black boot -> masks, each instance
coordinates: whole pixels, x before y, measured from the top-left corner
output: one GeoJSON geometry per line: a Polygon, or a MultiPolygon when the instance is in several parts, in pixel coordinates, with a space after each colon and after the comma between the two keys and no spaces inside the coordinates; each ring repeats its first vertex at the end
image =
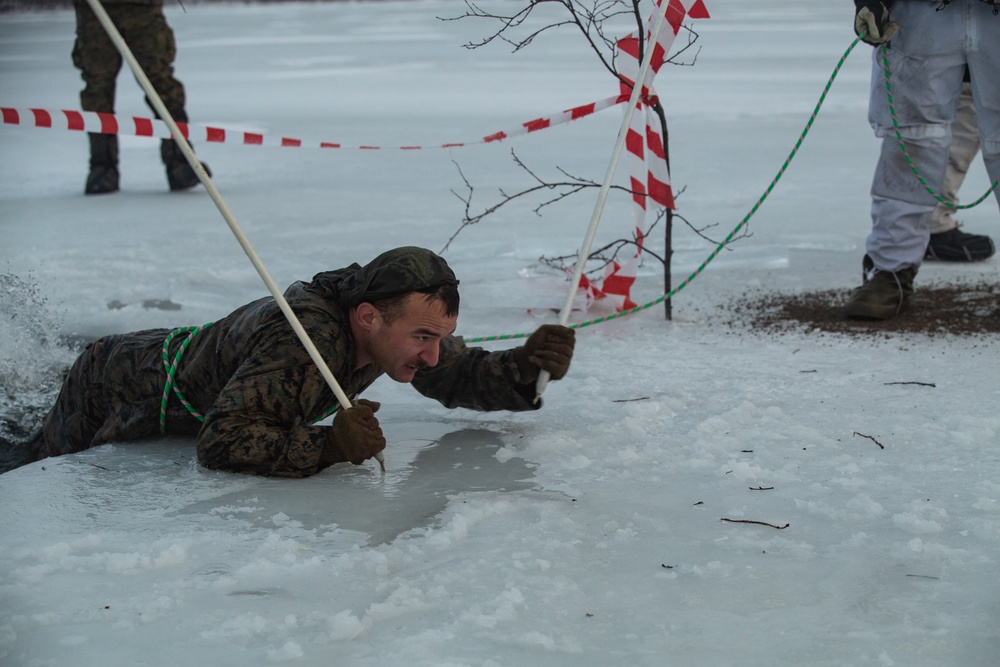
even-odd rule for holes
{"type": "MultiPolygon", "coordinates": [[[[195,171],[189,163],[174,139],[164,139],[161,144],[161,157],[165,166],[169,187],[171,191],[185,190],[196,186],[200,181],[195,171]]],[[[171,112],[171,115],[177,123],[188,123],[188,118],[185,110],[171,112]]],[[[213,174],[205,163],[201,163],[209,177],[213,174]]]]}
{"type": "Polygon", "coordinates": [[[118,153],[118,139],[116,135],[89,133],[90,149],[90,170],[85,187],[85,194],[89,195],[115,192],[119,190],[118,153]]]}

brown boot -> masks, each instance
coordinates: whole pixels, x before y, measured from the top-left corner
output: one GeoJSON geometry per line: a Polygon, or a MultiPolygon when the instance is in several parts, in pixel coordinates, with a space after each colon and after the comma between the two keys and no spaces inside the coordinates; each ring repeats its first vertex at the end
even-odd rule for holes
{"type": "Polygon", "coordinates": [[[844,308],[844,315],[851,319],[885,320],[895,316],[904,310],[913,293],[913,283],[918,268],[913,267],[892,272],[877,270],[869,256],[865,255],[863,262],[863,284],[853,290],[844,308]]]}

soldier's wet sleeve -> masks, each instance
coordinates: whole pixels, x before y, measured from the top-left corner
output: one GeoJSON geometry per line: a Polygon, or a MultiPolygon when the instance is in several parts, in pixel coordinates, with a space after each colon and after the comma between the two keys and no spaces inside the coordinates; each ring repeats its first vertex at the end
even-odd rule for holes
{"type": "MultiPolygon", "coordinates": [[[[208,412],[197,438],[198,461],[208,468],[268,476],[305,477],[316,473],[337,461],[328,447],[333,436],[330,427],[312,425],[336,399],[311,358],[281,314],[276,313],[271,323],[258,327],[244,341],[250,349],[217,396],[208,412]]],[[[353,356],[345,330],[324,313],[306,312],[298,316],[345,392],[352,396],[370,383],[370,378],[354,376],[351,371],[353,356]]]]}
{"type": "Polygon", "coordinates": [[[508,350],[492,352],[476,347],[467,347],[459,337],[447,337],[442,342],[438,366],[419,371],[411,384],[422,394],[437,400],[450,409],[459,407],[483,411],[509,410],[518,411],[538,409],[542,402],[533,403],[535,396],[535,382],[522,377],[508,350]]]}
{"type": "Polygon", "coordinates": [[[302,404],[303,399],[321,394],[324,386],[315,386],[318,375],[307,366],[280,370],[244,378],[238,376],[229,382],[207,415],[197,440],[198,459],[201,464],[212,469],[270,476],[305,477],[316,473],[334,462],[323,456],[331,431],[327,426],[313,426],[308,419],[312,406],[302,404]]]}

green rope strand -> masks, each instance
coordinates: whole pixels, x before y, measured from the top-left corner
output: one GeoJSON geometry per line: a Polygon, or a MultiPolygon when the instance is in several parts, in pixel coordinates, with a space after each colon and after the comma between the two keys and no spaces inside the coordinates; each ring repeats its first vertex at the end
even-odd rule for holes
{"type": "Polygon", "coordinates": [[[337,412],[341,407],[338,402],[331,407],[321,416],[312,422],[313,425],[315,425],[337,412]]]}
{"type": "Polygon", "coordinates": [[[211,326],[212,321],[203,325],[183,327],[172,330],[165,338],[161,355],[163,364],[167,377],[161,399],[159,424],[161,434],[166,434],[166,413],[171,391],[175,394],[187,410],[200,422],[204,422],[204,417],[187,400],[175,383],[175,376],[184,352],[197,334],[211,326]],[[169,348],[172,341],[179,335],[189,333],[171,361],[170,357],[169,348]]]}
{"type": "MultiPolygon", "coordinates": [[[[184,353],[194,338],[196,336],[214,323],[210,322],[203,325],[182,327],[172,330],[165,338],[162,348],[161,357],[167,377],[161,398],[160,413],[160,434],[166,434],[166,415],[171,391],[179,399],[181,403],[196,420],[203,423],[205,418],[185,397],[178,386],[176,386],[175,377],[184,353]],[[176,337],[184,333],[188,334],[171,360],[169,350],[171,344],[176,337]]],[[[333,414],[340,408],[338,403],[327,410],[322,416],[312,422],[314,425],[333,414]]]]}
{"type": "MultiPolygon", "coordinates": [[[[794,147],[774,178],[749,212],[702,263],[679,285],[668,293],[648,303],[617,313],[570,325],[570,328],[578,329],[619,318],[625,317],[653,307],[673,297],[697,277],[707,266],[733,239],[757,211],[770,194],[797,153],[817,117],[834,81],[847,58],[860,41],[860,37],[855,39],[837,63],[804,129],[795,143],[794,147]]],[[[516,333],[466,339],[466,342],[481,342],[514,339],[529,336],[531,333],[516,333]]]]}
{"type": "Polygon", "coordinates": [[[891,117],[895,134],[897,141],[912,172],[923,187],[938,202],[949,208],[959,210],[972,208],[978,205],[988,198],[1000,185],[1000,179],[995,180],[988,190],[978,199],[970,204],[964,205],[958,205],[943,198],[932,189],[923,177],[911,158],[907,147],[902,136],[895,107],[890,78],[890,71],[887,47],[883,44],[880,48],[882,60],[885,83],[891,117]]]}
{"type": "MultiPolygon", "coordinates": [[[[668,293],[654,300],[628,310],[570,325],[570,328],[578,329],[628,316],[653,307],[676,295],[702,273],[705,269],[733,239],[756,213],[781,179],[811,129],[828,94],[845,61],[861,40],[860,36],[853,41],[837,63],[823,90],[821,95],[793,148],[773,179],[748,213],[702,263],[679,285],[668,293]]],[[[160,429],[165,432],[166,409],[171,390],[194,417],[200,421],[205,420],[186,399],[173,381],[183,353],[196,335],[213,323],[209,322],[205,325],[175,329],[166,337],[163,347],[163,361],[167,378],[161,402],[160,429]],[[173,339],[183,333],[189,333],[172,361],[169,357],[169,346],[173,339]]],[[[971,204],[959,206],[945,200],[934,192],[920,174],[910,157],[900,132],[892,95],[888,62],[885,46],[881,46],[889,105],[897,140],[912,171],[919,181],[936,200],[954,209],[969,209],[981,203],[1000,186],[1000,179],[994,182],[984,195],[971,204]]],[[[504,334],[464,339],[468,343],[511,340],[529,337],[531,332],[504,334]]],[[[337,411],[340,405],[335,405],[313,423],[321,421],[337,411]]]]}

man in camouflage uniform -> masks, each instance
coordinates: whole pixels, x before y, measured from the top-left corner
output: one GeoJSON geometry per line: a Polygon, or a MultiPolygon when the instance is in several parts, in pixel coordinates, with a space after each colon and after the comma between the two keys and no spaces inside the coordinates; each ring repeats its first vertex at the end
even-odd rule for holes
{"type": "MultiPolygon", "coordinates": [[[[295,282],[284,295],[345,393],[353,399],[384,373],[399,382],[410,382],[419,392],[448,406],[488,411],[538,409],[534,387],[541,368],[560,380],[568,370],[576,340],[572,328],[544,324],[518,348],[493,352],[468,346],[453,334],[458,314],[458,281],[444,259],[422,248],[405,247],[385,252],[363,268],[357,264],[339,270],[317,274],[310,283],[295,282]]],[[[173,397],[166,408],[165,433],[196,436],[198,461],[208,468],[271,476],[306,477],[340,461],[359,464],[384,449],[386,443],[374,414],[380,405],[360,398],[350,410],[337,410],[331,427],[313,425],[337,405],[336,399],[272,297],[266,297],[244,306],[195,335],[186,350],[174,381],[193,408],[204,410],[203,423],[173,397]]],[[[69,371],[56,403],[35,441],[28,461],[80,451],[103,443],[151,438],[160,432],[161,399],[166,381],[162,347],[171,330],[151,330],[102,338],[88,346],[69,371]]],[[[180,336],[172,341],[167,357],[173,359],[183,344],[180,336]]]]}
{"type": "MultiPolygon", "coordinates": [[[[102,0],[102,4],[172,117],[177,122],[187,122],[184,86],[174,77],[172,65],[177,51],[174,36],[163,14],[161,0],[102,0]]],[[[83,111],[114,113],[116,80],[122,65],[122,57],[86,0],[73,0],[76,16],[76,39],[72,53],[73,64],[80,70],[85,86],[80,95],[83,111]]],[[[118,137],[112,134],[89,133],[90,147],[90,169],[84,194],[98,194],[114,192],[119,189],[118,154],[118,137]]],[[[182,190],[198,185],[199,179],[174,140],[162,140],[161,157],[166,169],[170,190],[182,190]]],[[[154,108],[147,97],[147,105],[154,108]]]]}

